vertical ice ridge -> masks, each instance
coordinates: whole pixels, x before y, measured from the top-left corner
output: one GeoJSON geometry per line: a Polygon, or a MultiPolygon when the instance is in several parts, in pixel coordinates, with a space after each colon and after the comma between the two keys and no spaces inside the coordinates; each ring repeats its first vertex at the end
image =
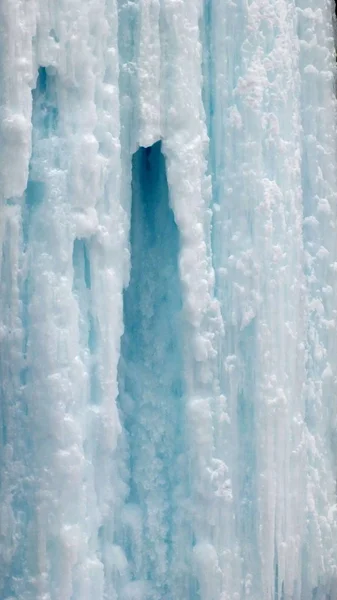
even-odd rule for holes
{"type": "MultiPolygon", "coordinates": [[[[300,68],[295,26],[295,7],[288,3],[279,2],[277,8],[253,2],[247,9],[240,5],[228,8],[213,2],[208,15],[211,23],[216,23],[214,33],[210,36],[217,80],[208,102],[212,168],[214,209],[213,244],[216,284],[226,328],[222,349],[225,359],[221,379],[223,390],[229,400],[229,412],[232,428],[228,430],[231,442],[239,448],[244,440],[244,414],[235,407],[248,409],[248,398],[240,399],[241,393],[249,393],[253,408],[247,427],[256,434],[254,445],[255,459],[249,452],[239,455],[229,447],[229,457],[240,478],[256,462],[257,504],[249,519],[259,521],[260,541],[258,554],[247,551],[247,533],[238,531],[238,540],[244,557],[241,594],[254,594],[258,597],[302,597],[298,574],[301,569],[305,525],[297,494],[305,499],[306,483],[303,467],[306,461],[304,394],[305,379],[304,354],[305,321],[302,314],[305,300],[304,275],[302,271],[302,204],[300,171],[301,145],[301,118],[299,102],[299,82],[304,73],[300,68]],[[249,346],[254,347],[253,380],[246,392],[242,379],[249,368],[249,346]],[[293,256],[294,271],[287,266],[288,256],[293,256]],[[284,427],[292,430],[292,435],[284,439],[284,427]],[[291,103],[292,122],[286,118],[291,103]],[[216,38],[222,22],[221,39],[216,38]],[[286,159],[289,150],[292,161],[286,159]]],[[[234,488],[236,521],[241,524],[249,514],[247,502],[254,500],[254,489],[249,491],[238,481],[234,488]]],[[[328,67],[325,73],[326,107],[332,100],[328,67]]],[[[313,593],[313,585],[306,588],[305,598],[313,593]]],[[[332,51],[322,54],[329,62],[332,51]]],[[[213,75],[209,70],[205,85],[213,75]]],[[[304,102],[311,103],[308,93],[304,102]]]]}
{"type": "Polygon", "coordinates": [[[315,589],[319,598],[336,594],[336,578],[333,566],[336,562],[336,546],[329,541],[337,535],[332,513],[335,502],[335,449],[333,439],[335,435],[336,421],[333,399],[336,392],[335,382],[332,374],[336,368],[335,335],[333,331],[336,311],[329,297],[335,295],[336,219],[336,178],[334,166],[336,159],[336,129],[335,125],[336,103],[333,94],[333,37],[330,4],[298,3],[299,15],[298,25],[301,48],[300,62],[303,75],[301,90],[302,144],[302,178],[304,226],[303,230],[307,297],[306,381],[305,392],[305,418],[307,442],[306,496],[307,514],[304,543],[305,573],[303,584],[303,596],[315,589]],[[317,555],[321,556],[319,567],[317,561],[317,555]]]}
{"type": "Polygon", "coordinates": [[[139,19],[139,50],[137,64],[138,94],[139,114],[139,136],[138,141],[141,146],[150,146],[161,137],[161,96],[160,83],[161,61],[160,38],[160,4],[159,0],[146,0],[141,2],[139,8],[140,12],[139,19]]]}
{"type": "Polygon", "coordinates": [[[1,26],[1,49],[2,59],[0,63],[1,90],[0,95],[0,130],[1,142],[0,157],[2,166],[0,178],[1,209],[4,200],[13,197],[19,197],[25,192],[28,176],[28,170],[31,148],[31,91],[34,82],[33,39],[36,29],[36,0],[12,2],[5,0],[1,4],[0,10],[1,26]],[[22,23],[22,28],[18,31],[18,23],[22,23]]]}
{"type": "MultiPolygon", "coordinates": [[[[263,595],[274,597],[284,594],[291,597],[294,593],[294,581],[286,582],[288,562],[297,562],[299,549],[296,545],[296,528],[301,526],[297,505],[284,505],[291,498],[292,476],[296,474],[296,469],[291,468],[293,436],[284,438],[284,431],[292,428],[292,415],[302,414],[303,352],[298,344],[302,341],[303,329],[301,310],[303,277],[301,271],[302,244],[301,239],[301,201],[299,155],[298,58],[298,48],[294,34],[294,8],[281,1],[272,15],[268,6],[256,11],[252,8],[248,14],[248,23],[254,31],[247,39],[255,46],[252,61],[248,60],[247,76],[238,83],[242,87],[243,101],[250,101],[257,118],[250,119],[260,130],[260,155],[253,168],[258,174],[256,191],[257,203],[253,220],[254,243],[260,266],[258,285],[260,304],[257,313],[257,367],[256,412],[258,453],[257,458],[258,505],[260,524],[260,549],[262,576],[261,586],[263,595]],[[258,88],[259,97],[250,97],[249,83],[255,75],[263,78],[264,88],[258,88]],[[285,159],[283,148],[286,144],[291,151],[292,161],[285,159]],[[291,122],[285,122],[291,105],[291,122]],[[294,372],[292,362],[295,355],[297,364],[294,372]],[[281,53],[283,61],[281,66],[278,61],[281,53]],[[268,59],[262,58],[266,52],[268,59]]],[[[297,476],[296,485],[300,494],[301,478],[297,476]]],[[[253,133],[256,142],[256,129],[253,133]]]]}
{"type": "MultiPolygon", "coordinates": [[[[82,13],[79,3],[38,7],[30,2],[23,7],[19,1],[7,9],[6,16],[22,22],[23,40],[17,51],[31,60],[36,70],[37,83],[33,92],[32,143],[28,181],[24,201],[14,198],[4,212],[10,218],[4,228],[4,268],[8,271],[7,254],[12,254],[13,281],[19,281],[19,301],[15,304],[8,277],[4,277],[5,291],[2,302],[12,304],[13,317],[17,314],[16,337],[26,349],[26,364],[16,359],[18,401],[5,389],[8,408],[18,424],[25,423],[29,436],[15,442],[13,429],[3,454],[2,475],[9,483],[2,485],[7,513],[7,568],[1,580],[3,593],[27,599],[59,599],[103,597],[105,585],[108,593],[113,593],[113,582],[104,580],[103,563],[108,570],[110,542],[113,537],[113,523],[109,517],[109,530],[101,540],[98,532],[124,492],[117,490],[112,455],[120,429],[114,402],[117,394],[116,376],[121,330],[122,291],[127,260],[115,267],[114,255],[124,255],[127,236],[127,218],[119,198],[119,111],[116,7],[114,3],[91,2],[82,13]],[[26,41],[36,19],[38,23],[32,56],[21,48],[26,41]],[[94,360],[98,370],[99,398],[90,385],[88,374],[94,360]],[[98,349],[90,338],[90,325],[82,320],[94,321],[98,332],[98,349]],[[115,310],[107,316],[101,301],[106,295],[111,299],[115,310]],[[18,269],[14,269],[14,243],[24,259],[18,269]],[[20,234],[15,236],[13,227],[9,247],[6,232],[11,222],[20,234]],[[21,447],[21,455],[27,458],[22,464],[16,460],[21,447]],[[19,483],[13,487],[13,476],[20,474],[19,483]],[[81,257],[76,256],[82,246],[87,252],[81,257]],[[4,458],[13,456],[11,465],[4,458]],[[92,402],[99,404],[93,411],[92,402]],[[96,129],[99,114],[100,129],[96,129]]],[[[31,105],[30,97],[25,103],[25,87],[18,82],[25,116],[31,105]]],[[[16,109],[15,93],[2,97],[2,105],[16,109]]],[[[15,163],[20,177],[26,173],[19,154],[15,163]]],[[[5,331],[5,345],[14,349],[11,331],[5,331]]],[[[6,138],[8,158],[14,162],[10,155],[11,138],[6,138]]],[[[6,195],[20,194],[20,190],[12,189],[6,195]]],[[[27,147],[31,144],[28,127],[27,147]]],[[[1,172],[10,175],[10,168],[1,172]]]]}
{"type": "Polygon", "coordinates": [[[0,448],[0,492],[1,512],[0,516],[1,538],[0,550],[1,554],[0,593],[4,598],[13,593],[12,572],[18,579],[24,576],[24,567],[23,562],[24,548],[27,544],[27,511],[25,507],[25,496],[31,498],[31,485],[25,476],[30,460],[30,438],[27,428],[27,411],[24,399],[22,375],[24,371],[24,341],[20,323],[22,316],[22,306],[20,300],[21,271],[23,267],[22,253],[21,206],[17,204],[5,207],[2,219],[3,232],[1,294],[0,313],[1,317],[0,368],[1,375],[0,448]]]}
{"type": "Polygon", "coordinates": [[[162,11],[162,25],[163,125],[164,151],[167,161],[170,198],[180,236],[180,251],[179,266],[183,292],[184,329],[182,333],[184,342],[184,368],[186,387],[185,407],[188,447],[187,454],[189,462],[189,518],[193,535],[191,553],[187,554],[195,579],[189,593],[202,598],[219,598],[222,586],[222,576],[220,564],[221,538],[217,531],[216,518],[221,512],[221,503],[230,484],[226,476],[226,467],[220,449],[216,447],[215,430],[219,430],[217,419],[223,408],[217,408],[222,401],[217,383],[217,344],[222,325],[217,303],[214,298],[214,276],[211,257],[210,232],[211,214],[210,209],[211,189],[206,160],[208,144],[204,110],[202,103],[202,53],[199,24],[203,17],[203,3],[175,3],[165,2],[162,11]]]}

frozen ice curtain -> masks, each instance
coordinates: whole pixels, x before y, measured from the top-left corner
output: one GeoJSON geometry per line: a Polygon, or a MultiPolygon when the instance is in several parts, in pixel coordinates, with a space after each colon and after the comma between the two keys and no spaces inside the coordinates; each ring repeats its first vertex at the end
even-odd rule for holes
{"type": "Polygon", "coordinates": [[[337,230],[337,145],[335,89],[334,4],[327,0],[0,0],[0,600],[337,600],[337,230]]]}

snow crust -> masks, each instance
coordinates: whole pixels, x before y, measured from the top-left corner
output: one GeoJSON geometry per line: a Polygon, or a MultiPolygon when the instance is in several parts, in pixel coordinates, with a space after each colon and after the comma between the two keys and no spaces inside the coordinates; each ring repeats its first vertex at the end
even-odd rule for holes
{"type": "Polygon", "coordinates": [[[4,600],[335,600],[337,596],[337,515],[336,483],[337,430],[336,387],[337,210],[335,67],[331,0],[86,0],[1,0],[0,9],[0,597],[4,600]]]}

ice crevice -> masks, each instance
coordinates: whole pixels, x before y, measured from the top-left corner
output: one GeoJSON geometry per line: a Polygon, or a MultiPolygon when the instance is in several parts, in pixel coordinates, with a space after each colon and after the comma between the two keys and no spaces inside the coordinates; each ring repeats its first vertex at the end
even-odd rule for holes
{"type": "Polygon", "coordinates": [[[181,503],[186,495],[183,478],[184,448],[183,390],[182,349],[179,333],[181,326],[181,294],[178,270],[178,231],[169,205],[165,163],[161,150],[161,143],[157,142],[151,147],[141,148],[133,155],[132,166],[131,252],[131,267],[130,282],[124,296],[124,330],[121,349],[119,384],[119,404],[122,413],[129,470],[129,495],[123,511],[127,541],[127,554],[134,578],[140,578],[153,588],[151,598],[162,598],[167,594],[174,596],[170,574],[176,567],[173,547],[182,534],[177,523],[183,523],[181,503]],[[131,543],[130,536],[140,535],[139,544],[131,543]],[[152,540],[157,538],[159,542],[153,547],[152,540]]]}
{"type": "Polygon", "coordinates": [[[0,10],[0,598],[6,600],[333,600],[337,597],[336,402],[337,155],[333,2],[322,0],[258,0],[249,3],[198,0],[2,0],[0,10]]]}

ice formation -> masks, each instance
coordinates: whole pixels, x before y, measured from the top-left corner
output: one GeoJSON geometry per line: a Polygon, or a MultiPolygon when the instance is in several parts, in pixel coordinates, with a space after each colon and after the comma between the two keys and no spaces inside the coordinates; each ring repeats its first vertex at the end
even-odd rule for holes
{"type": "Polygon", "coordinates": [[[336,244],[337,160],[332,4],[324,0],[0,0],[0,599],[7,600],[337,600],[337,413],[336,390],[337,248],[336,244]]]}

